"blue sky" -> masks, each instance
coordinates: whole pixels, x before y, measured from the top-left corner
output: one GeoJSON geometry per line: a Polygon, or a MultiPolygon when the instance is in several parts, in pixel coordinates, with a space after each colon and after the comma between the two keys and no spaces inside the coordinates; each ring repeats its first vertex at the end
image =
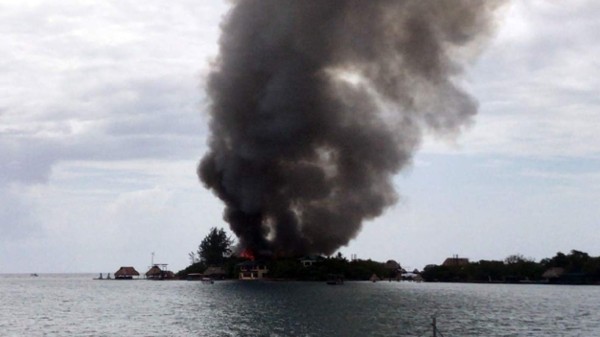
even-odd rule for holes
{"type": "MultiPolygon", "coordinates": [[[[194,168],[206,149],[207,105],[203,82],[217,51],[220,20],[229,4],[219,1],[147,1],[142,5],[133,1],[68,1],[0,0],[0,193],[0,268],[5,272],[114,272],[120,265],[132,265],[144,271],[155,251],[155,262],[167,262],[174,271],[186,267],[188,256],[212,226],[223,226],[221,202],[199,183],[194,168]]],[[[470,65],[462,83],[479,102],[479,112],[471,126],[455,137],[441,140],[429,134],[414,158],[412,166],[394,178],[401,200],[381,217],[366,223],[360,235],[340,251],[377,260],[393,259],[415,269],[456,254],[474,259],[501,259],[516,252],[537,259],[576,249],[599,256],[600,144],[600,75],[599,4],[590,1],[511,1],[498,15],[496,33],[470,65]]]]}

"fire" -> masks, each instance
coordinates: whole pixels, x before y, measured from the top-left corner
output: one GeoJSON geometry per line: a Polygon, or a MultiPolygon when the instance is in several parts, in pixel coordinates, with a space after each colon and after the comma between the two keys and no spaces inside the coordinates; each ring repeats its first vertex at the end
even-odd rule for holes
{"type": "Polygon", "coordinates": [[[240,253],[240,257],[248,259],[254,261],[255,259],[254,253],[249,249],[247,248],[240,253]]]}

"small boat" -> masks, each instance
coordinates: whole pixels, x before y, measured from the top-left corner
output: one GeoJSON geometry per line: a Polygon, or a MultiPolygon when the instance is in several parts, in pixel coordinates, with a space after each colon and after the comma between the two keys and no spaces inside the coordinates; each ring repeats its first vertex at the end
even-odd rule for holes
{"type": "Polygon", "coordinates": [[[208,277],[202,277],[201,281],[203,282],[201,283],[209,284],[213,284],[214,282],[214,280],[212,278],[208,277]]]}
{"type": "Polygon", "coordinates": [[[40,276],[36,273],[33,273],[29,275],[32,277],[36,277],[40,276]]]}

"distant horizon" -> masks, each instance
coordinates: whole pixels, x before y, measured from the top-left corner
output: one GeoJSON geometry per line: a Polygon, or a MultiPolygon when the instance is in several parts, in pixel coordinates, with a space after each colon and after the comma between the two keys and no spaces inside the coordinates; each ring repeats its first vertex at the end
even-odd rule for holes
{"type": "MultiPolygon", "coordinates": [[[[84,274],[97,275],[100,273],[109,273],[113,275],[114,271],[108,271],[87,272],[83,271],[61,272],[54,272],[50,271],[44,272],[35,271],[25,272],[0,272],[0,275],[27,275],[36,274],[40,275],[42,274],[49,275],[84,274]]],[[[403,264],[403,262],[392,258],[384,260],[377,260],[369,258],[361,258],[357,256],[357,260],[370,260],[375,262],[384,263],[390,260],[394,260],[400,264],[403,269],[410,271],[417,269],[421,272],[427,265],[442,265],[445,259],[457,257],[452,255],[452,254],[442,259],[439,263],[428,263],[419,268],[409,264],[403,264]]],[[[532,259],[534,262],[538,263],[547,258],[551,258],[558,253],[568,254],[573,251],[578,251],[588,253],[592,257],[600,257],[600,255],[596,256],[585,251],[573,248],[566,251],[558,251],[550,256],[539,258],[534,258],[524,255],[521,256],[526,259],[532,259]]],[[[457,258],[464,258],[468,259],[470,263],[482,261],[499,261],[504,262],[507,257],[514,255],[519,255],[519,253],[514,253],[501,258],[495,259],[496,258],[488,259],[474,259],[467,256],[458,255],[457,258]]],[[[140,278],[143,278],[143,274],[147,270],[139,271],[138,266],[125,264],[115,267],[115,271],[124,266],[130,266],[135,268],[140,274],[140,278]]],[[[169,268],[167,268],[175,273],[186,268],[189,264],[184,267],[176,270],[169,268]]],[[[318,254],[325,257],[334,257],[337,253],[329,256],[322,254],[318,254]]],[[[342,255],[349,261],[351,261],[350,256],[342,255]]],[[[148,264],[147,269],[152,268],[148,264]]],[[[277,258],[273,258],[273,260],[277,260],[277,258]]]]}

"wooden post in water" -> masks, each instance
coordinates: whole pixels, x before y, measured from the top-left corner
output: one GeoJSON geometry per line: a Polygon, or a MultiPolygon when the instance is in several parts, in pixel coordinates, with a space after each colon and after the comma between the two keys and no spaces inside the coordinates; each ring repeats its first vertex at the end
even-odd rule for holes
{"type": "Polygon", "coordinates": [[[437,331],[436,320],[436,316],[434,316],[436,315],[432,316],[432,321],[433,333],[433,337],[437,337],[437,331]]]}

